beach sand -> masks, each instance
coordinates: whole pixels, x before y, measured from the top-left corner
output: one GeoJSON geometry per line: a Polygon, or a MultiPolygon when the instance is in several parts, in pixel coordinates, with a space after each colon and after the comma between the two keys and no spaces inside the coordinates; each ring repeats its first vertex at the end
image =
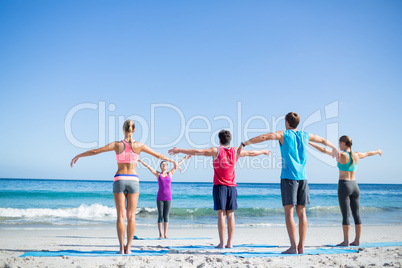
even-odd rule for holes
{"type": "MultiPolygon", "coordinates": [[[[308,255],[298,256],[243,258],[222,255],[220,249],[180,251],[170,250],[165,256],[127,256],[105,257],[74,257],[70,256],[58,257],[18,257],[28,251],[49,251],[68,250],[91,251],[99,250],[118,251],[118,243],[114,226],[95,227],[57,228],[46,229],[42,228],[23,229],[13,228],[0,228],[0,267],[329,267],[381,267],[385,266],[396,267],[402,267],[402,247],[359,248],[359,253],[326,255],[308,255]]],[[[160,250],[170,246],[207,245],[216,245],[218,241],[217,229],[212,227],[188,228],[176,228],[172,226],[169,233],[170,237],[211,237],[211,239],[203,240],[134,240],[132,250],[160,250]]],[[[285,227],[238,227],[235,232],[234,244],[262,244],[279,245],[279,249],[240,248],[223,251],[270,251],[285,250],[289,245],[288,238],[285,227]]],[[[341,242],[342,234],[341,226],[337,227],[309,227],[307,232],[306,249],[320,248],[324,245],[337,243],[341,242]]],[[[362,243],[385,242],[397,242],[402,241],[402,226],[363,226],[362,243]]],[[[156,225],[154,229],[137,227],[136,236],[141,237],[157,237],[156,225]]],[[[354,238],[353,228],[350,236],[354,238]]]]}

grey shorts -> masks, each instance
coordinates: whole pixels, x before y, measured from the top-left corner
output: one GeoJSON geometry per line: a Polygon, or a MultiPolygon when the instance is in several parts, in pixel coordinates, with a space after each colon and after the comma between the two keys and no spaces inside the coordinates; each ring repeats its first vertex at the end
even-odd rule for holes
{"type": "Polygon", "coordinates": [[[282,202],[283,206],[290,205],[310,205],[310,197],[309,188],[307,180],[299,180],[281,179],[281,190],[282,202]]]}
{"type": "MultiPolygon", "coordinates": [[[[139,181],[131,179],[129,176],[135,177],[131,175],[116,175],[113,184],[113,193],[125,193],[123,194],[132,193],[139,193],[139,181]],[[124,177],[128,178],[129,179],[124,179],[124,177]]],[[[138,179],[138,176],[134,176],[137,177],[138,179]]]]}

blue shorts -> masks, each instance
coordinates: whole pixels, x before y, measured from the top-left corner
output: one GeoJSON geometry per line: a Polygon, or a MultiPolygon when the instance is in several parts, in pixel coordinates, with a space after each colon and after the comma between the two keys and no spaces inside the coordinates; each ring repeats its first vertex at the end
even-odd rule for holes
{"type": "Polygon", "coordinates": [[[214,185],[213,188],[214,210],[237,210],[238,207],[237,202],[237,187],[235,186],[231,187],[223,185],[214,185]]]}

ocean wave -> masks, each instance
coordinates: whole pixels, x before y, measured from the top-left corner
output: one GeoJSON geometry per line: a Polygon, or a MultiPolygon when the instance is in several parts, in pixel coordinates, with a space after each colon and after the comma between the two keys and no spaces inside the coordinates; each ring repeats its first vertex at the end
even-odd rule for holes
{"type": "MultiPolygon", "coordinates": [[[[26,209],[6,208],[0,208],[0,224],[7,225],[24,225],[28,224],[49,225],[85,225],[114,224],[116,219],[116,211],[115,207],[106,206],[98,203],[93,204],[82,204],[78,207],[49,209],[51,208],[30,208],[26,209]]],[[[283,219],[284,211],[282,207],[272,208],[267,208],[256,207],[252,208],[239,208],[235,213],[237,219],[243,223],[248,222],[246,226],[275,226],[279,220],[283,219]]],[[[171,208],[170,217],[176,220],[178,224],[196,224],[200,223],[204,225],[216,220],[216,212],[211,208],[171,208]]],[[[307,208],[307,215],[312,218],[320,221],[325,218],[325,222],[340,215],[340,210],[338,206],[315,206],[307,208]]],[[[147,224],[154,221],[157,216],[157,207],[138,207],[136,211],[136,216],[139,221],[138,224],[147,224]]],[[[361,211],[367,215],[365,216],[376,217],[382,212],[389,213],[384,208],[368,207],[362,206],[361,211]]]]}
{"type": "MultiPolygon", "coordinates": [[[[4,208],[0,208],[0,218],[7,218],[11,219],[16,218],[44,218],[49,217],[66,218],[89,219],[100,219],[111,218],[115,219],[116,215],[116,208],[105,206],[101,204],[92,204],[90,205],[82,204],[78,207],[72,208],[59,208],[55,209],[45,208],[30,208],[26,209],[4,208]]],[[[236,211],[236,215],[241,216],[266,216],[282,214],[284,213],[282,207],[276,208],[265,208],[255,207],[253,208],[240,208],[236,211]]],[[[172,208],[170,214],[172,216],[199,216],[197,217],[214,215],[217,213],[211,208],[172,208]]],[[[316,214],[325,213],[339,213],[340,210],[338,206],[313,206],[306,209],[308,213],[316,214]]],[[[137,216],[157,215],[157,207],[139,207],[136,211],[137,216]]],[[[374,212],[383,211],[385,208],[371,207],[366,207],[362,206],[360,210],[367,212],[374,212]]]]}
{"type": "Polygon", "coordinates": [[[108,207],[100,204],[92,204],[90,205],[82,204],[78,207],[74,208],[57,208],[59,209],[39,208],[18,209],[10,208],[0,208],[0,218],[43,218],[47,217],[68,218],[92,219],[116,216],[116,212],[115,208],[108,207]]]}

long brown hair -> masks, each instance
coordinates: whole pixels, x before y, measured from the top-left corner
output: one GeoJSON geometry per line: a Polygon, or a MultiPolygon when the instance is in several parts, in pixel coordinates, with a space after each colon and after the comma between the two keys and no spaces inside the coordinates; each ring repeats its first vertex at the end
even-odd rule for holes
{"type": "Polygon", "coordinates": [[[340,137],[339,142],[344,142],[347,147],[349,148],[350,152],[351,161],[350,165],[353,165],[354,161],[354,155],[352,151],[352,139],[349,139],[351,138],[345,135],[340,137]]]}

